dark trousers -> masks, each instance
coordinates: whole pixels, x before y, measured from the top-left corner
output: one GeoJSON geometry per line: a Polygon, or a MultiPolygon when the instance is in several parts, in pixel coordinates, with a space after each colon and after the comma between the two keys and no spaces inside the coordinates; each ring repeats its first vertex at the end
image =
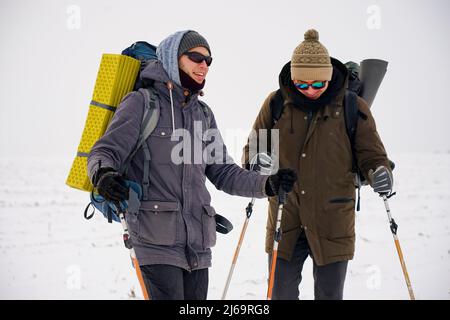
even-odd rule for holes
{"type": "Polygon", "coordinates": [[[208,288],[208,269],[206,268],[189,272],[181,268],[169,265],[146,265],[141,267],[142,274],[151,300],[206,300],[208,288]]]}
{"type": "MultiPolygon", "coordinates": [[[[309,254],[312,258],[312,254],[307,241],[304,231],[303,230],[297,242],[291,261],[289,261],[279,258],[277,260],[272,298],[275,300],[299,300],[299,285],[302,279],[302,271],[304,263],[309,254]]],[[[317,266],[313,259],[314,295],[316,300],[342,300],[348,261],[337,262],[322,266],[317,266]]],[[[271,255],[269,255],[269,273],[270,269],[271,255]]]]}

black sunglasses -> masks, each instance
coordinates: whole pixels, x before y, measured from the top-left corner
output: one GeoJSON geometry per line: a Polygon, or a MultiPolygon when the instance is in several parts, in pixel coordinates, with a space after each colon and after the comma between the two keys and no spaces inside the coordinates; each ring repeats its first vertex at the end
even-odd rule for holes
{"type": "Polygon", "coordinates": [[[205,61],[207,66],[210,66],[212,62],[212,57],[210,56],[205,56],[197,52],[193,51],[192,52],[188,52],[184,53],[190,60],[196,63],[201,63],[204,61],[205,61]]]}

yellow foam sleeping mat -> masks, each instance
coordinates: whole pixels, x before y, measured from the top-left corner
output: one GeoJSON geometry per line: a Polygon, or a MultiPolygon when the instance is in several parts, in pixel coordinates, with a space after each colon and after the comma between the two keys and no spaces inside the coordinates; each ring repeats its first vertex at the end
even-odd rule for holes
{"type": "Polygon", "coordinates": [[[102,137],[114,113],[124,96],[133,90],[136,79],[140,66],[140,61],[124,55],[116,54],[103,54],[98,72],[92,99],[90,104],[86,122],[78,148],[76,157],[73,163],[69,174],[66,181],[67,185],[74,188],[89,192],[93,190],[93,186],[90,181],[87,171],[87,158],[93,146],[98,139],[102,137]]]}

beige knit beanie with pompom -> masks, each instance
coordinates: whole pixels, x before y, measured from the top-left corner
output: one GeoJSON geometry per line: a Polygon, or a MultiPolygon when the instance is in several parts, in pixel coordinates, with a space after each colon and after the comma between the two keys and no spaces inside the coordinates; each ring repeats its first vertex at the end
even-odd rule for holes
{"type": "Polygon", "coordinates": [[[331,80],[332,76],[332,67],[330,57],[327,50],[319,41],[319,34],[315,29],[311,29],[305,32],[304,37],[305,40],[296,47],[293,53],[291,61],[291,80],[300,80],[304,81],[311,80],[331,80]]]}

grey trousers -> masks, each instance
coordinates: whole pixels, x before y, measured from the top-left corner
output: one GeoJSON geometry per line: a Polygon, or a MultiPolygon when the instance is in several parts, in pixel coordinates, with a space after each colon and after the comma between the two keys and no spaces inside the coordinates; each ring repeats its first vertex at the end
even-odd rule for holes
{"type": "MultiPolygon", "coordinates": [[[[272,298],[274,300],[299,300],[299,285],[302,279],[302,271],[304,263],[307,257],[312,255],[304,232],[303,230],[297,241],[291,261],[289,261],[279,258],[277,260],[272,298]]],[[[313,258],[314,295],[316,300],[342,300],[348,261],[343,261],[321,266],[316,265],[313,258]]],[[[270,274],[271,253],[269,256],[269,272],[270,274]]]]}

